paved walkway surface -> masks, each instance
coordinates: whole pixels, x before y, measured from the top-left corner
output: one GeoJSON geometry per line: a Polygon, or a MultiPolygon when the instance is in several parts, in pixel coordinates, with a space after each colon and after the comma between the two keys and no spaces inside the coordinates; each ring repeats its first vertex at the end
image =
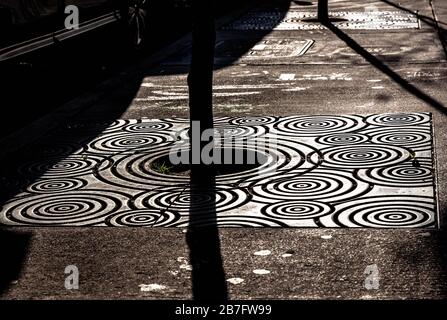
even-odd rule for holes
{"type": "MultiPolygon", "coordinates": [[[[95,157],[124,152],[123,161],[136,162],[126,152],[147,142],[141,136],[151,123],[151,131],[179,121],[176,117],[188,117],[186,78],[190,41],[186,38],[147,60],[136,61],[133,67],[15,134],[14,138],[1,142],[2,149],[11,151],[3,157],[3,177],[25,172],[23,181],[3,178],[2,213],[0,222],[17,226],[0,229],[5,264],[0,286],[2,298],[141,298],[148,299],[189,298],[212,294],[237,299],[321,299],[446,298],[446,238],[443,228],[445,205],[444,141],[447,127],[445,111],[447,66],[445,50],[447,7],[442,1],[382,1],[330,1],[330,11],[340,19],[325,28],[312,20],[316,11],[316,3],[277,1],[258,5],[221,20],[217,43],[214,115],[243,130],[251,127],[237,122],[249,117],[281,129],[282,134],[313,123],[327,130],[343,122],[341,133],[346,133],[350,121],[359,115],[354,125],[365,123],[372,125],[373,139],[386,140],[388,158],[394,154],[396,165],[404,160],[413,165],[406,169],[416,176],[411,198],[428,196],[416,218],[426,222],[409,229],[387,228],[223,228],[190,232],[183,228],[157,228],[95,227],[91,224],[120,225],[149,221],[117,218],[100,220],[103,212],[111,209],[111,201],[119,206],[125,188],[133,188],[127,176],[119,185],[101,185],[104,162],[97,166],[95,157]],[[98,220],[85,226],[78,213],[70,225],[70,209],[62,204],[72,196],[85,194],[83,183],[114,194],[113,200],[98,193],[87,195],[95,201],[84,203],[91,223],[91,212],[98,212],[98,220]],[[64,268],[74,264],[80,272],[79,290],[66,290],[64,268]],[[67,218],[55,222],[66,226],[45,226],[41,212],[63,215],[67,218]],[[61,132],[65,127],[84,134],[70,145],[61,132]],[[212,267],[223,273],[211,279],[214,290],[202,285],[212,267]],[[133,136],[114,135],[114,129],[124,125],[133,136]],[[38,180],[46,177],[61,181],[50,184],[38,180]],[[46,193],[52,190],[55,198],[45,203],[46,193]],[[370,116],[385,113],[400,114],[392,116],[370,116]],[[87,171],[92,178],[78,179],[87,171]],[[56,200],[58,212],[50,211],[56,200]],[[296,115],[311,116],[306,121],[296,115]],[[381,128],[384,123],[389,124],[384,133],[381,128]],[[172,119],[158,122],[146,119],[172,119]]],[[[375,175],[367,172],[347,191],[355,194],[366,180],[382,187],[378,195],[408,196],[408,189],[390,187],[389,171],[384,183],[382,172],[375,175]]],[[[284,190],[298,192],[304,185],[264,189],[259,186],[258,195],[280,197],[284,190]]],[[[271,215],[287,214],[287,209],[264,210],[271,215]]],[[[110,172],[119,172],[118,158],[110,163],[110,172]]],[[[314,132],[312,139],[335,140],[325,133],[321,136],[314,132]]],[[[362,139],[362,132],[357,132],[347,140],[362,139]]],[[[151,205],[164,202],[162,191],[158,200],[152,200],[151,205]]],[[[340,162],[344,159],[331,156],[323,160],[340,162]]],[[[388,216],[388,223],[393,227],[392,220],[403,218],[388,216]]],[[[121,168],[140,168],[125,163],[121,168]]],[[[345,177],[340,183],[345,186],[350,180],[345,177]]],[[[325,184],[332,178],[325,172],[325,184]]],[[[373,157],[379,157],[383,150],[379,150],[373,157]]]]}

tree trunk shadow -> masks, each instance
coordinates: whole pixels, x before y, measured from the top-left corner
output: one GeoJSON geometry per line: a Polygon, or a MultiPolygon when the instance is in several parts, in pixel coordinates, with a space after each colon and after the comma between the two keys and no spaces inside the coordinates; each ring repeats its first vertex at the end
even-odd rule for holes
{"type": "MultiPolygon", "coordinates": [[[[216,206],[216,190],[214,169],[210,165],[199,164],[191,165],[189,225],[186,238],[190,253],[190,260],[192,267],[192,277],[193,299],[203,301],[227,300],[227,291],[224,271],[220,249],[220,241],[217,227],[216,206]],[[204,217],[206,221],[206,226],[201,225],[204,217]]],[[[214,56],[216,33],[214,14],[214,1],[210,0],[192,0],[193,23],[192,38],[193,38],[191,63],[188,78],[190,117],[191,124],[190,128],[193,128],[193,122],[200,125],[200,138],[205,130],[213,130],[213,105],[212,96],[214,56]]],[[[204,143],[200,141],[200,151],[204,148],[204,143]]],[[[190,160],[192,160],[192,152],[196,150],[190,149],[190,160]]],[[[190,135],[192,140],[195,135],[190,135]]]]}
{"type": "Polygon", "coordinates": [[[190,260],[192,267],[192,278],[193,296],[195,300],[204,301],[218,301],[227,300],[227,290],[223,265],[221,254],[219,234],[217,225],[216,204],[216,196],[215,175],[212,169],[208,169],[199,166],[191,170],[190,203],[189,228],[187,234],[187,242],[190,252],[190,260]]]}

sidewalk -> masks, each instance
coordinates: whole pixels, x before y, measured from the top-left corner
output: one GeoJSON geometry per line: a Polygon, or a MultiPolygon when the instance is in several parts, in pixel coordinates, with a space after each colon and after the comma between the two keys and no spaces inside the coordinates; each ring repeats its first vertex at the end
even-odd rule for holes
{"type": "MultiPolygon", "coordinates": [[[[443,146],[447,132],[446,101],[447,58],[440,39],[447,20],[447,6],[440,1],[399,1],[329,1],[330,10],[349,20],[353,12],[366,12],[364,19],[382,17],[385,28],[357,20],[334,22],[335,28],[319,28],[317,23],[274,24],[278,30],[265,30],[266,17],[259,19],[261,12],[270,12],[279,22],[285,13],[311,16],[316,10],[316,4],[307,6],[282,1],[257,7],[241,15],[232,17],[234,22],[218,32],[216,57],[214,114],[216,118],[258,116],[270,128],[277,128],[282,120],[274,117],[325,115],[338,120],[350,115],[401,113],[422,117],[431,112],[434,130],[435,171],[437,182],[437,215],[432,222],[410,229],[321,228],[219,228],[220,252],[226,279],[226,288],[230,299],[390,299],[446,298],[447,251],[443,226],[445,208],[446,156],[443,146]],[[379,288],[369,290],[364,287],[367,267],[376,265],[381,280],[379,288]],[[389,19],[400,18],[394,25],[389,19]],[[416,11],[420,20],[410,13],[416,11]]],[[[9,283],[2,283],[2,299],[128,298],[161,299],[192,297],[190,249],[186,231],[187,223],[178,228],[164,228],[159,215],[149,225],[155,228],[102,227],[93,225],[121,225],[130,221],[101,220],[105,212],[112,212],[125,195],[125,188],[151,190],[153,181],[146,184],[140,180],[114,180],[123,168],[131,170],[139,158],[130,156],[136,147],[151,145],[143,133],[151,126],[178,124],[176,117],[188,118],[186,77],[188,69],[189,41],[176,43],[174,53],[159,63],[140,62],[120,79],[114,79],[94,93],[68,104],[71,117],[50,130],[13,156],[6,157],[1,176],[26,168],[29,180],[19,181],[3,180],[2,212],[12,206],[7,202],[16,197],[17,208],[31,213],[16,219],[29,219],[31,227],[16,226],[0,230],[0,239],[9,243],[4,256],[12,263],[8,266],[9,283]],[[91,200],[90,209],[96,212],[98,219],[84,226],[49,226],[47,222],[37,223],[40,207],[52,206],[51,201],[39,203],[46,189],[57,188],[57,201],[63,202],[73,190],[91,200]],[[65,290],[63,282],[66,265],[77,265],[81,275],[80,290],[65,290]],[[17,190],[32,188],[36,199],[22,204],[17,190]],[[135,135],[126,141],[115,134],[123,125],[135,135]],[[41,177],[66,179],[53,185],[33,181],[41,177]],[[67,144],[66,128],[82,137],[67,144]],[[89,158],[78,150],[95,149],[95,155],[89,158]],[[35,161],[40,149],[47,152],[43,162],[35,161]],[[107,191],[112,197],[105,196],[103,181],[113,181],[107,191]],[[159,284],[163,289],[143,290],[149,284],[159,284]],[[16,164],[24,161],[23,155],[31,161],[26,167],[16,164]],[[86,173],[103,182],[93,184],[86,173]],[[160,123],[142,119],[169,119],[160,123]],[[116,158],[111,150],[127,157],[116,158]],[[103,154],[107,160],[96,161],[103,154]]],[[[46,121],[57,122],[67,115],[62,107],[58,114],[49,115],[46,121]]],[[[133,204],[145,203],[145,198],[132,194],[133,204]]],[[[79,225],[83,225],[83,215],[78,212],[73,218],[79,225]]],[[[0,216],[2,222],[15,220],[14,214],[0,216]]],[[[136,165],[140,170],[133,177],[144,174],[145,165],[136,165]]],[[[426,186],[415,195],[422,198],[422,192],[433,190],[426,186]]],[[[424,158],[432,153],[419,145],[424,158]]],[[[165,201],[162,189],[158,201],[165,201]]],[[[234,130],[244,130],[235,123],[234,130]]]]}

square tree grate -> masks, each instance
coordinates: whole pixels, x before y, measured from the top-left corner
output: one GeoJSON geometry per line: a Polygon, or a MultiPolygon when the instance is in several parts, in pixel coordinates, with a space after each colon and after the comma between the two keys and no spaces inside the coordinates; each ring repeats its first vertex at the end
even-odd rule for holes
{"type": "Polygon", "coordinates": [[[307,39],[303,40],[282,38],[284,39],[274,38],[264,39],[252,46],[249,40],[241,38],[243,39],[235,39],[221,40],[216,43],[215,63],[226,63],[230,61],[236,61],[249,63],[261,60],[282,59],[292,58],[301,56],[306,53],[313,44],[315,40],[307,39]]]}
{"type": "Polygon", "coordinates": [[[186,227],[194,214],[194,224],[201,225],[217,224],[222,227],[319,227],[434,228],[437,224],[431,113],[407,113],[403,114],[346,115],[233,118],[215,118],[215,127],[222,139],[235,139],[235,148],[258,154],[266,162],[237,171],[227,171],[217,176],[212,187],[194,190],[190,185],[190,176],[163,169],[157,171],[150,165],[168,155],[179,142],[179,137],[187,137],[188,119],[136,120],[118,120],[110,124],[75,124],[62,128],[51,137],[35,145],[35,149],[26,151],[23,162],[15,169],[7,168],[9,174],[1,177],[3,193],[12,195],[1,204],[0,219],[1,225],[56,226],[113,226],[186,227]],[[93,134],[99,127],[105,128],[100,135],[93,134]]]}
{"type": "MultiPolygon", "coordinates": [[[[296,62],[296,58],[302,56],[314,45],[315,41],[311,39],[300,39],[285,37],[278,38],[272,37],[265,37],[261,40],[251,37],[245,37],[233,38],[221,37],[216,42],[214,60],[214,64],[222,64],[229,65],[233,63],[261,64],[264,63],[289,63],[296,62]]],[[[162,64],[166,65],[189,65],[191,60],[191,51],[189,47],[187,50],[173,55],[167,61],[162,64]]]]}
{"type": "MultiPolygon", "coordinates": [[[[223,27],[222,30],[306,30],[322,29],[326,28],[317,21],[317,15],[316,11],[310,12],[291,10],[287,12],[273,11],[252,11],[235,21],[223,27]]],[[[389,29],[419,29],[419,19],[413,14],[398,12],[386,12],[372,11],[370,12],[329,12],[329,16],[333,19],[333,24],[340,29],[361,29],[366,30],[389,29]]]]}

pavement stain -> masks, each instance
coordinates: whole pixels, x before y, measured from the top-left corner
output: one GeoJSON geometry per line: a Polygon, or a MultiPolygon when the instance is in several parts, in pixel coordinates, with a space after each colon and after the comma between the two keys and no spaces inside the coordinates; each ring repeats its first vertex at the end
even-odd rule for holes
{"type": "Polygon", "coordinates": [[[261,256],[267,256],[271,254],[272,252],[269,250],[262,250],[254,252],[254,255],[261,256]]]}
{"type": "Polygon", "coordinates": [[[178,257],[177,260],[177,262],[179,262],[182,264],[178,267],[181,269],[189,271],[192,271],[192,266],[189,262],[187,258],[183,257],[178,257]]]}
{"type": "Polygon", "coordinates": [[[228,282],[232,284],[236,285],[240,284],[244,282],[244,279],[236,277],[232,278],[230,278],[226,280],[228,282]]]}
{"type": "Polygon", "coordinates": [[[146,292],[161,291],[167,289],[168,287],[163,285],[157,284],[141,284],[139,285],[141,293],[142,292],[146,292]]]}
{"type": "Polygon", "coordinates": [[[264,269],[257,269],[253,270],[253,273],[259,275],[266,275],[271,273],[271,271],[264,269]]]}

